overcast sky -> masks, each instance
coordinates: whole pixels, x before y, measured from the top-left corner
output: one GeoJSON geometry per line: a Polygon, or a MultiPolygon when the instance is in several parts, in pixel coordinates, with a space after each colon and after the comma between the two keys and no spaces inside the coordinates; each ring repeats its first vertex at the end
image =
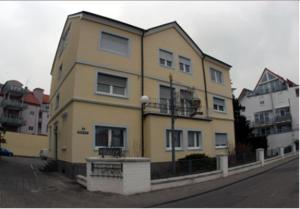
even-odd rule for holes
{"type": "Polygon", "coordinates": [[[227,2],[108,2],[72,2],[0,2],[0,38],[1,42],[0,51],[0,83],[10,79],[15,79],[20,81],[31,89],[38,87],[45,89],[45,93],[49,93],[51,79],[50,72],[52,63],[64,23],[68,14],[84,10],[122,21],[145,29],[168,22],[176,20],[193,39],[203,51],[233,66],[231,72],[232,86],[237,88],[236,95],[244,88],[253,89],[263,70],[266,67],[281,75],[299,83],[299,9],[297,1],[287,2],[272,1],[262,2],[258,1],[248,2],[231,1],[227,2]]]}

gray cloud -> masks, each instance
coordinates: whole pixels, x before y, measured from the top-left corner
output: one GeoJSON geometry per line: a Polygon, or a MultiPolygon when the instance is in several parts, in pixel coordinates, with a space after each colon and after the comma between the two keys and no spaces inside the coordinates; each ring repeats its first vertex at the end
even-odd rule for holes
{"type": "Polygon", "coordinates": [[[256,83],[262,71],[266,67],[283,76],[298,82],[299,74],[299,15],[298,2],[257,2],[240,2],[232,1],[230,2],[0,2],[0,25],[1,29],[0,38],[1,42],[0,53],[0,82],[4,82],[9,79],[17,79],[32,88],[37,87],[42,87],[49,93],[51,79],[50,74],[51,67],[58,41],[67,15],[73,13],[84,10],[126,22],[146,29],[157,25],[176,20],[194,40],[203,51],[232,65],[231,75],[233,86],[237,88],[237,95],[243,87],[252,89],[256,83]]]}

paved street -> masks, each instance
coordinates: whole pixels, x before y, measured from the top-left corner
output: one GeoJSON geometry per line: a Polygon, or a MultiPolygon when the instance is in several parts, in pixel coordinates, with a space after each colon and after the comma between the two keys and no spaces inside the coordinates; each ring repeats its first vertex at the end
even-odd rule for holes
{"type": "Polygon", "coordinates": [[[269,167],[261,168],[240,175],[236,175],[225,178],[182,187],[146,193],[127,196],[98,192],[89,192],[72,180],[57,173],[51,173],[47,174],[39,172],[37,168],[43,162],[39,159],[24,158],[14,157],[10,158],[4,157],[0,161],[0,207],[147,207],[151,206],[164,207],[298,207],[298,188],[299,184],[298,179],[298,160],[285,159],[287,163],[282,165],[278,164],[276,168],[269,167]],[[161,204],[172,200],[183,199],[178,201],[167,204],[161,204]],[[191,195],[195,196],[192,198],[185,198],[191,195]],[[194,194],[205,193],[197,196],[194,194]],[[225,187],[222,189],[216,189],[220,187],[225,187]],[[237,181],[241,181],[238,183],[232,183],[237,181]],[[225,185],[232,184],[230,187],[225,185]],[[260,175],[259,172],[265,172],[260,175]],[[206,192],[213,190],[213,192],[206,192]]]}
{"type": "Polygon", "coordinates": [[[278,167],[265,173],[248,179],[216,191],[211,192],[190,198],[188,198],[167,204],[160,205],[157,207],[171,207],[173,208],[180,207],[184,208],[189,207],[216,207],[214,208],[223,207],[259,207],[263,208],[265,207],[284,208],[299,207],[299,160],[295,160],[283,166],[278,167]]]}

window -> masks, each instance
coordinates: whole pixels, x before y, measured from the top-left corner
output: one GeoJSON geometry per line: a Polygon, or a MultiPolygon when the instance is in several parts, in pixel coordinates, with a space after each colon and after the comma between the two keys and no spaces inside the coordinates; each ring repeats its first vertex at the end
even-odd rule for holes
{"type": "Polygon", "coordinates": [[[29,126],[28,129],[28,130],[33,131],[34,129],[34,127],[33,126],[29,126]]]}
{"type": "Polygon", "coordinates": [[[106,74],[100,73],[98,73],[97,82],[97,92],[104,94],[118,96],[126,96],[127,94],[127,78],[120,77],[106,74]]]}
{"type": "Polygon", "coordinates": [[[223,79],[223,75],[222,72],[219,71],[211,68],[210,71],[211,75],[211,79],[217,83],[221,83],[220,84],[224,83],[223,79]]]}
{"type": "Polygon", "coordinates": [[[296,90],[295,88],[296,97],[299,97],[299,88],[297,88],[296,90]]]}
{"type": "MultiPolygon", "coordinates": [[[[171,97],[170,92],[171,94],[170,90],[172,90],[168,87],[164,86],[160,86],[160,112],[162,113],[169,114],[170,112],[170,102],[171,97]]],[[[173,90],[175,91],[174,87],[173,90]]]]}
{"type": "Polygon", "coordinates": [[[30,115],[34,115],[34,111],[30,111],[30,115]]]}
{"type": "Polygon", "coordinates": [[[100,47],[105,50],[109,51],[110,52],[116,53],[120,55],[127,56],[129,55],[129,40],[130,39],[119,36],[111,34],[104,32],[102,32],[101,35],[100,47]]]}
{"type": "Polygon", "coordinates": [[[179,57],[179,66],[181,71],[187,73],[191,73],[191,60],[187,58],[180,56],[179,57]]]}
{"type": "Polygon", "coordinates": [[[58,71],[58,78],[57,76],[59,82],[60,78],[61,80],[62,70],[63,65],[61,64],[58,71]]]}
{"type": "Polygon", "coordinates": [[[111,127],[100,126],[96,126],[95,129],[95,147],[125,147],[125,140],[126,130],[125,128],[111,127]]]}
{"type": "Polygon", "coordinates": [[[213,98],[213,109],[216,111],[225,112],[225,100],[220,98],[214,97],[213,98]]]}
{"type": "MultiPolygon", "coordinates": [[[[175,141],[174,139],[175,143],[175,149],[181,149],[182,147],[182,131],[180,130],[175,130],[174,133],[175,141]]],[[[172,134],[171,130],[166,130],[166,148],[168,149],[172,149],[172,134]]]]}
{"type": "Polygon", "coordinates": [[[192,92],[190,91],[181,89],[180,92],[180,96],[181,114],[186,116],[190,116],[190,115],[192,112],[192,107],[191,103],[192,99],[192,92]]]}
{"type": "Polygon", "coordinates": [[[202,139],[201,132],[199,131],[188,131],[188,148],[191,149],[195,148],[198,149],[202,147],[202,139]]]}
{"type": "Polygon", "coordinates": [[[227,147],[227,140],[228,142],[227,138],[227,134],[225,133],[215,133],[215,144],[216,148],[222,148],[227,147]]]}
{"type": "Polygon", "coordinates": [[[59,104],[60,100],[59,102],[60,98],[60,96],[58,93],[56,96],[55,107],[55,109],[58,109],[59,105],[59,104]]]}
{"type": "Polygon", "coordinates": [[[171,68],[173,65],[173,53],[169,52],[165,50],[159,49],[159,62],[161,66],[171,68]]]}

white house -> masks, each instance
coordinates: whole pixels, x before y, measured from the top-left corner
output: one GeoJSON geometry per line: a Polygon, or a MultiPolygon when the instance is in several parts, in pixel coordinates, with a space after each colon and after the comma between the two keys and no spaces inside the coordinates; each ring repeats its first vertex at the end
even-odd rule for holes
{"type": "Polygon", "coordinates": [[[265,68],[253,91],[248,89],[243,89],[238,99],[240,104],[246,108],[240,113],[245,116],[250,122],[250,124],[253,129],[253,133],[257,136],[267,136],[268,142],[268,149],[273,149],[287,146],[293,143],[294,141],[299,140],[299,86],[293,82],[278,75],[266,68],[265,68]]]}

